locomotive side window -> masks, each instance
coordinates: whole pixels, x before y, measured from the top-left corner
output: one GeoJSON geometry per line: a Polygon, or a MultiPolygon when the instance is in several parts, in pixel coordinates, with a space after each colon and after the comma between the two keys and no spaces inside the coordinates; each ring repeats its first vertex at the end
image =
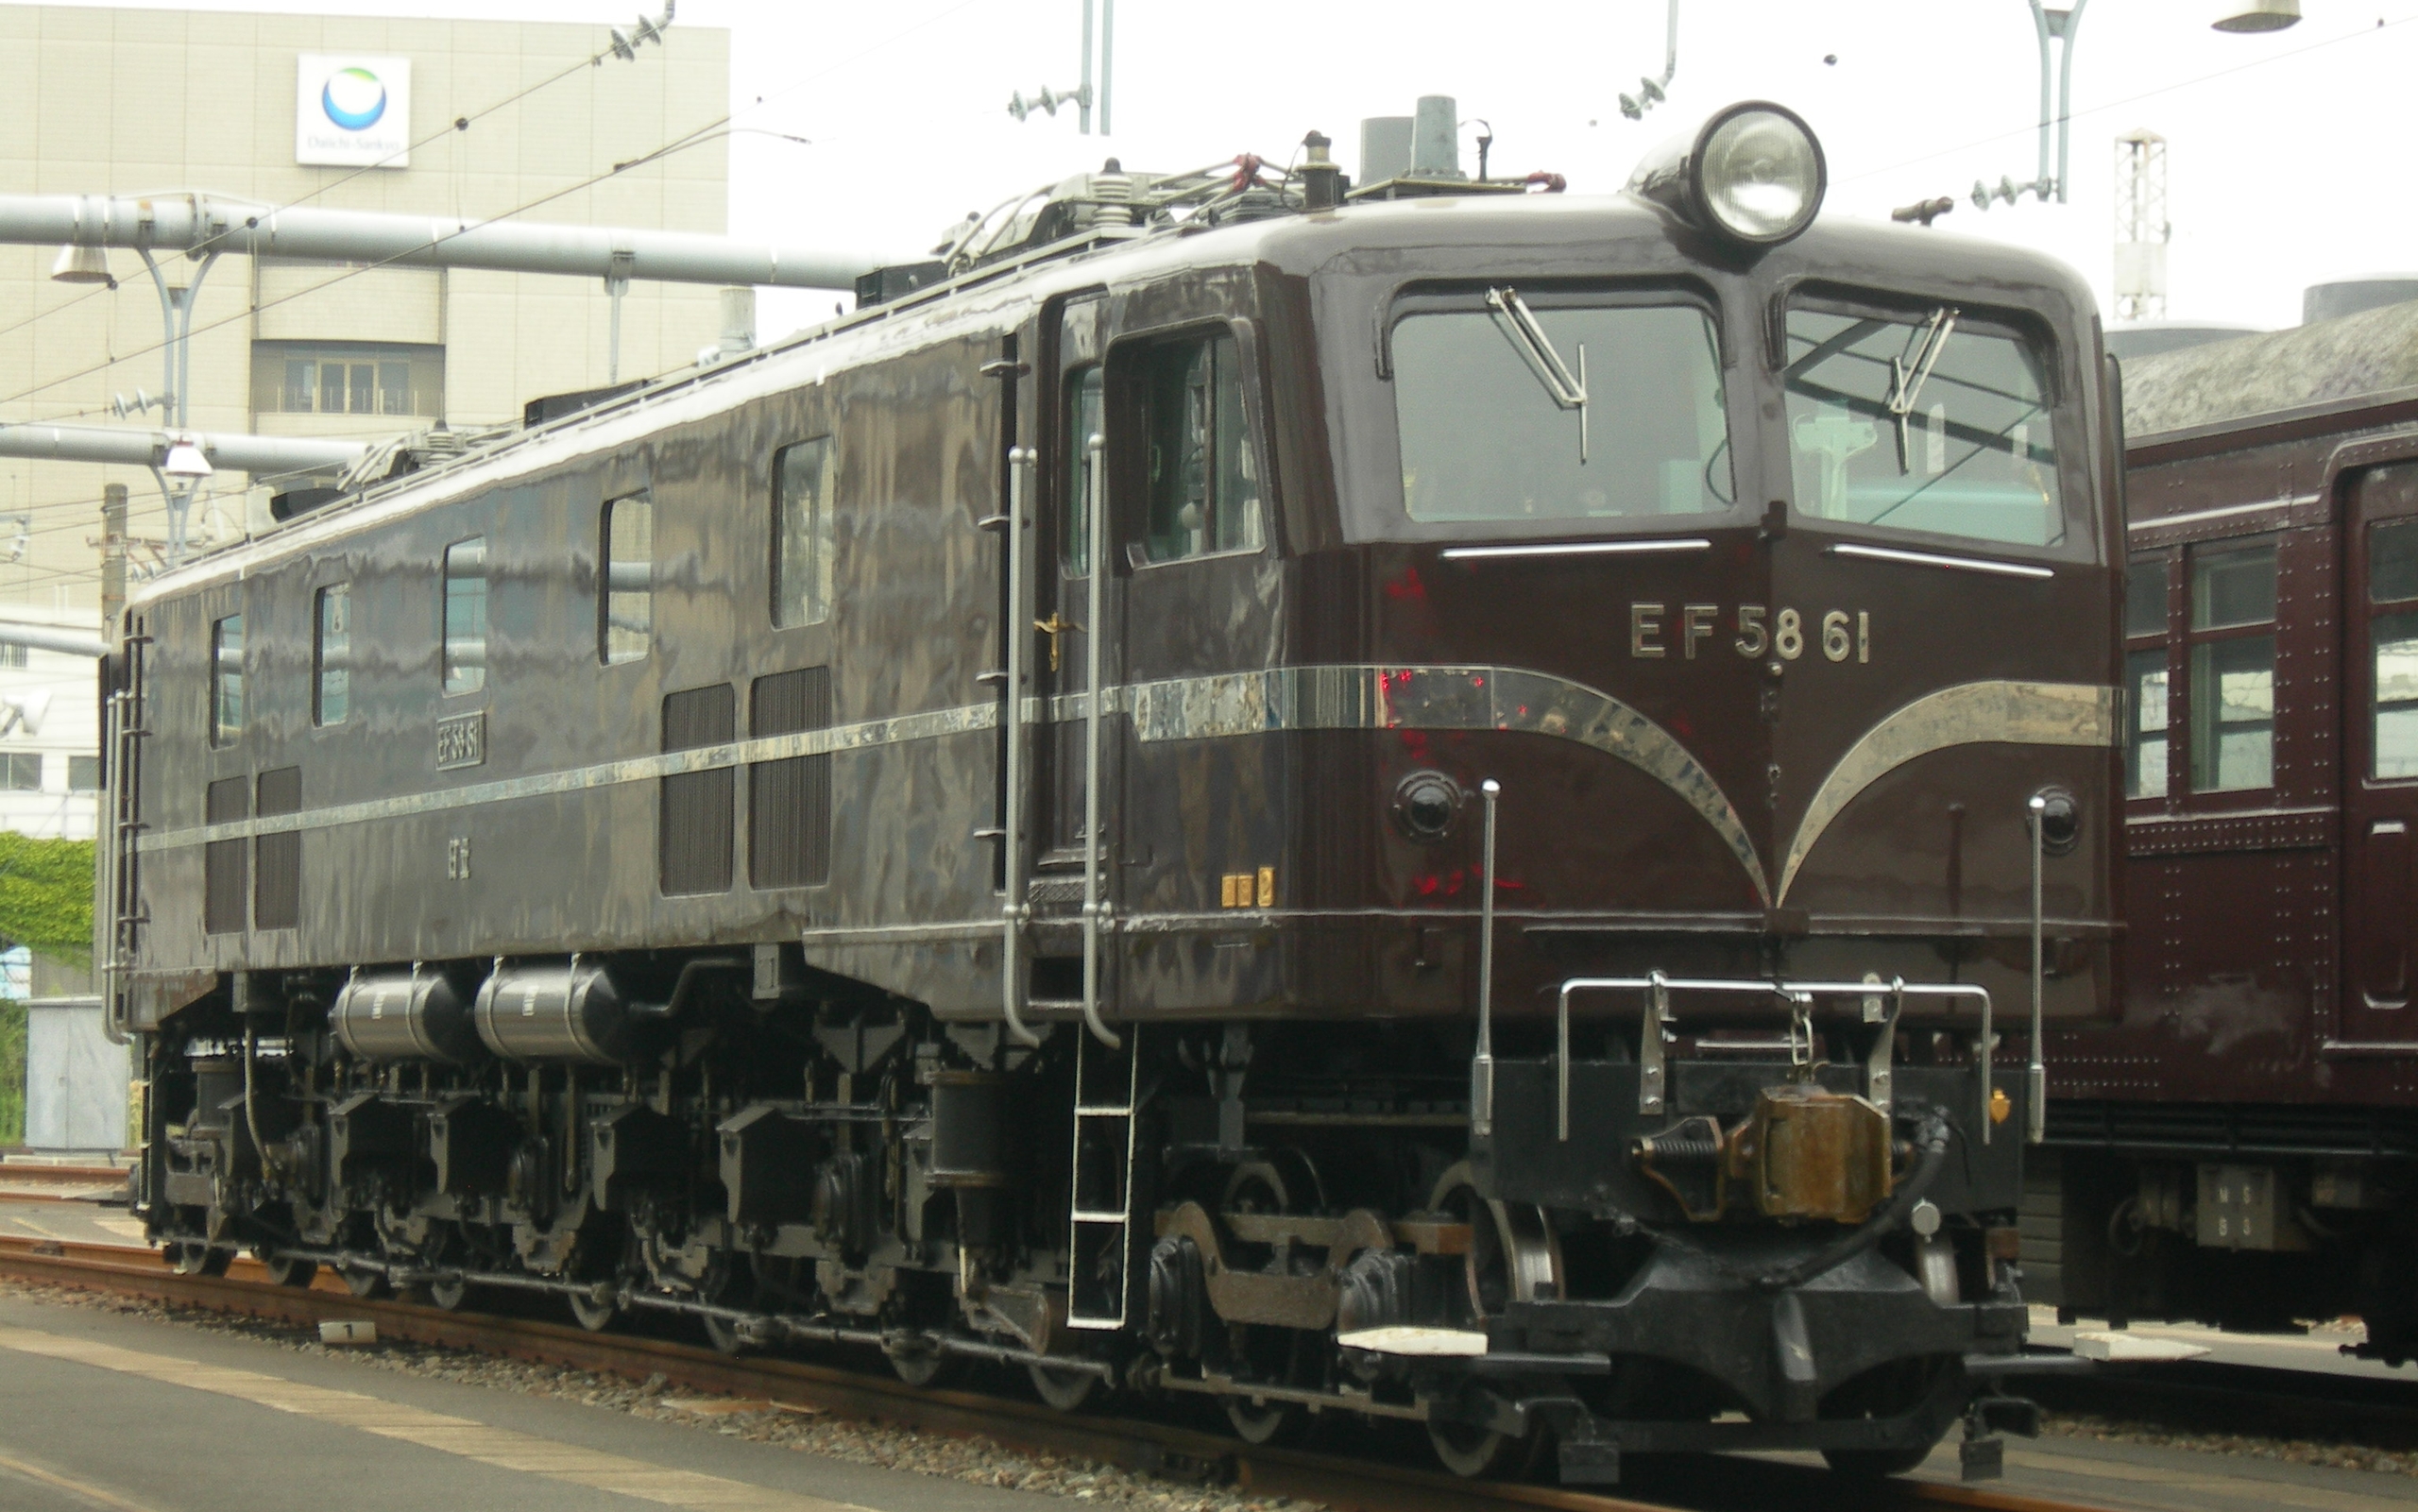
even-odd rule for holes
{"type": "Polygon", "coordinates": [[[1786,400],[1796,508],[1810,518],[2034,547],[2055,547],[2067,535],[2042,359],[2030,342],[1942,307],[1921,316],[1872,316],[1795,305],[1787,315],[1786,400]]]}
{"type": "Polygon", "coordinates": [[[1496,291],[1498,305],[1479,301],[1406,315],[1393,329],[1391,343],[1405,509],[1412,520],[1452,522],[1604,520],[1723,512],[1735,501],[1717,328],[1710,313],[1691,303],[1608,304],[1598,295],[1580,300],[1526,291],[1496,291]]]}
{"type": "Polygon", "coordinates": [[[2167,644],[2170,564],[2165,555],[2136,558],[2130,565],[2126,587],[2125,635],[2129,645],[2126,657],[2128,728],[2126,780],[2128,798],[2165,797],[2169,787],[2169,661],[2167,644]]]}
{"type": "Polygon", "coordinates": [[[834,549],[832,442],[827,435],[792,445],[776,453],[775,468],[775,533],[773,572],[773,619],[775,626],[784,628],[820,623],[828,619],[831,607],[834,549]]]}
{"type": "Polygon", "coordinates": [[[1088,575],[1090,556],[1085,460],[1090,437],[1103,433],[1103,372],[1096,364],[1069,374],[1066,380],[1064,496],[1062,517],[1062,557],[1067,576],[1080,577],[1088,575]]]}
{"type": "Polygon", "coordinates": [[[1144,375],[1148,451],[1147,512],[1143,543],[1147,561],[1158,563],[1219,552],[1258,549],[1262,543],[1260,470],[1248,433],[1238,347],[1231,335],[1165,346],[1149,354],[1144,375]]]}
{"type": "Polygon", "coordinates": [[[444,558],[442,688],[447,696],[473,692],[483,689],[486,674],[487,589],[485,538],[481,536],[456,542],[447,548],[444,558]]]}
{"type": "Polygon", "coordinates": [[[2371,626],[2374,663],[2372,687],[2373,711],[2372,775],[2378,778],[2418,777],[2418,520],[2402,520],[2372,526],[2369,538],[2369,600],[2375,607],[2371,626]]]}
{"type": "Polygon", "coordinates": [[[213,621],[211,636],[211,743],[214,746],[231,745],[241,734],[245,712],[244,662],[244,616],[237,614],[213,621]]]}
{"type": "Polygon", "coordinates": [[[2203,793],[2265,788],[2273,786],[2276,583],[2276,551],[2273,542],[2196,549],[2190,556],[2190,763],[2192,790],[2203,793]]]}
{"type": "Polygon", "coordinates": [[[350,608],[349,582],[318,588],[315,595],[314,654],[314,722],[321,727],[341,724],[349,718],[350,608]]]}
{"type": "Polygon", "coordinates": [[[651,499],[643,493],[605,503],[602,525],[604,591],[600,595],[599,656],[607,666],[647,657],[652,647],[653,513],[651,499]]]}

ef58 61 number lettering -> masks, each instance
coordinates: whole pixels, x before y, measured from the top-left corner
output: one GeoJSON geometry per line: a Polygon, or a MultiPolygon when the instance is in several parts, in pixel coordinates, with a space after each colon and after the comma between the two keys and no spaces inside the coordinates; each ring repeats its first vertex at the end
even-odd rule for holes
{"type": "Polygon", "coordinates": [[[1639,602],[1629,605],[1629,653],[1632,657],[1653,659],[1675,654],[1691,660],[1723,641],[1741,657],[1757,660],[1770,654],[1784,661],[1796,660],[1812,649],[1828,661],[1867,663],[1872,659],[1870,612],[1830,609],[1812,621],[1796,607],[1780,607],[1775,615],[1763,604],[1737,604],[1725,619],[1721,604],[1682,603],[1674,615],[1668,603],[1639,602]]]}

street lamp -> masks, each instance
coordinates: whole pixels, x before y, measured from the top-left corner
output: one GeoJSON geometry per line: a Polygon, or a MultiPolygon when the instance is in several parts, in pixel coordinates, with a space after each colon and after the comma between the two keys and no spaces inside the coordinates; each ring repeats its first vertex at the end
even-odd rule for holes
{"type": "Polygon", "coordinates": [[[108,270],[105,252],[99,247],[69,244],[61,246],[50,275],[52,280],[71,284],[107,284],[113,289],[116,282],[108,270]]]}
{"type": "Polygon", "coordinates": [[[2284,29],[2297,24],[2302,19],[2299,0],[2229,0],[2225,12],[2212,24],[2214,29],[2235,33],[2254,33],[2284,29]]]}

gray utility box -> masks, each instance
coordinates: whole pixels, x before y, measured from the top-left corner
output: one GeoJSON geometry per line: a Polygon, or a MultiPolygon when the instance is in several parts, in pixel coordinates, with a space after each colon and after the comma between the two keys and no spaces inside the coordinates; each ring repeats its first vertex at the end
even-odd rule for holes
{"type": "Polygon", "coordinates": [[[30,999],[26,1055],[26,1143],[30,1149],[47,1151],[117,1152],[126,1147],[130,1063],[128,1047],[111,1043],[105,1032],[102,1001],[97,995],[30,999]]]}

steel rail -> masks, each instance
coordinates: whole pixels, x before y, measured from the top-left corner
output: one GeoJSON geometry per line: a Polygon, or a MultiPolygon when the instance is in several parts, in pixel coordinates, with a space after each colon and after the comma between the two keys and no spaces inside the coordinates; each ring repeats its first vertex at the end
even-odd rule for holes
{"type": "MultiPolygon", "coordinates": [[[[1143,1473],[1227,1482],[1248,1490],[1313,1502],[1346,1512],[1674,1512],[1674,1504],[1554,1486],[1471,1481],[1375,1459],[1250,1445],[1230,1436],[1145,1420],[1064,1413],[1033,1402],[962,1390],[911,1387],[891,1376],[796,1359],[752,1355],[734,1357],[666,1340],[352,1296],[323,1270],[311,1289],[278,1285],[248,1257],[238,1258],[224,1278],[179,1274],[148,1250],[125,1246],[0,1236],[0,1275],[287,1323],[367,1318],[383,1337],[639,1380],[657,1374],[685,1389],[819,1408],[831,1414],[957,1436],[983,1436],[1017,1449],[1078,1455],[1143,1473]]],[[[1852,1506],[1863,1512],[1894,1507],[1951,1506],[1981,1512],[2096,1512],[2092,1508],[1991,1487],[1906,1481],[1848,1483],[1807,1467],[1719,1455],[1687,1456],[1683,1471],[1664,1478],[1642,1468],[1637,1477],[1692,1507],[1852,1506]]]]}

